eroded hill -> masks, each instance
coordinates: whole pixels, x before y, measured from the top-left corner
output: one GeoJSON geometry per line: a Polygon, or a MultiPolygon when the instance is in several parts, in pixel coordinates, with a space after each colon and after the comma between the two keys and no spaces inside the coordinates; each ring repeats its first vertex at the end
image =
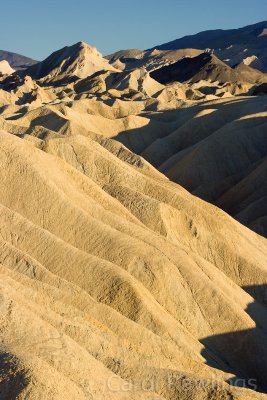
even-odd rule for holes
{"type": "MultiPolygon", "coordinates": [[[[183,177],[185,187],[189,179],[194,191],[199,186],[203,193],[219,197],[221,203],[240,207],[246,213],[249,206],[255,220],[256,203],[245,192],[258,186],[252,193],[264,208],[265,143],[263,134],[266,121],[266,97],[232,97],[219,99],[217,85],[205,84],[214,94],[205,94],[201,82],[166,86],[154,81],[145,67],[130,71],[107,70],[87,71],[91,64],[81,65],[85,53],[79,52],[78,60],[66,57],[66,49],[57,57],[50,58],[48,75],[35,77],[12,75],[1,80],[0,101],[0,206],[1,210],[0,241],[1,297],[0,398],[37,399],[77,399],[240,400],[265,399],[267,366],[266,284],[267,280],[267,254],[266,239],[244,226],[220,209],[196,197],[176,183],[183,177]],[[70,79],[72,70],[75,80],[70,79]]],[[[48,60],[33,71],[44,71],[48,60]]],[[[250,227],[256,230],[265,224],[260,214],[260,225],[250,227]]],[[[97,53],[97,59],[102,66],[102,57],[97,53]]]]}

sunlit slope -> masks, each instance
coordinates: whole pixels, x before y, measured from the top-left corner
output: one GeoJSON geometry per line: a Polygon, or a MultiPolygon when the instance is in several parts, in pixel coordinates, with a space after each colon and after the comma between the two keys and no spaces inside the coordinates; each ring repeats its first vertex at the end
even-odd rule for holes
{"type": "MultiPolygon", "coordinates": [[[[54,137],[49,131],[45,140],[26,135],[23,140],[5,131],[0,133],[1,273],[1,393],[2,398],[13,396],[23,399],[56,398],[95,399],[264,399],[264,395],[232,387],[223,382],[236,376],[242,378],[255,378],[260,389],[265,390],[267,328],[265,322],[266,310],[255,301],[253,314],[247,308],[254,300],[243,290],[243,286],[258,286],[266,283],[266,241],[238,223],[218,209],[194,197],[179,186],[170,182],[141,158],[131,153],[120,144],[99,136],[54,137]],[[230,341],[205,343],[208,337],[247,332],[242,349],[233,348],[230,341]]],[[[255,296],[262,302],[260,290],[255,296]]]]}

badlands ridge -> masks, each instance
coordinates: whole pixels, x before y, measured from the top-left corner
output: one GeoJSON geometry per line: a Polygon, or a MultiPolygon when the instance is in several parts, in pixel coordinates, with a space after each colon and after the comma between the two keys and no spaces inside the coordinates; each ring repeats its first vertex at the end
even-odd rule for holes
{"type": "Polygon", "coordinates": [[[81,42],[55,52],[44,61],[12,73],[5,62],[0,81],[0,266],[1,272],[0,317],[1,346],[0,399],[44,399],[249,400],[266,399],[267,349],[266,287],[267,277],[266,156],[267,99],[265,93],[266,75],[242,63],[233,69],[209,53],[197,50],[152,50],[141,56],[139,51],[129,51],[128,55],[104,57],[93,47],[81,42]],[[180,79],[183,63],[190,64],[201,61],[202,69],[180,79]],[[163,82],[164,68],[171,69],[170,79],[163,82]]]}

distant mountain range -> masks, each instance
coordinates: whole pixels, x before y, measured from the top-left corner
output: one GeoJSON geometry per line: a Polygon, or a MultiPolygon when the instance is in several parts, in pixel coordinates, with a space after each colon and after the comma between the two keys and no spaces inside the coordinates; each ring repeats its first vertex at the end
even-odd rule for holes
{"type": "MultiPolygon", "coordinates": [[[[163,44],[157,45],[150,49],[144,51],[135,49],[133,50],[122,50],[114,53],[106,57],[116,68],[121,60],[127,69],[132,69],[139,68],[144,66],[147,70],[164,65],[169,64],[169,61],[178,61],[181,57],[196,56],[203,50],[209,49],[212,52],[221,60],[230,66],[234,66],[243,62],[266,73],[267,71],[267,21],[263,21],[255,24],[236,29],[223,30],[221,29],[204,31],[196,34],[185,36],[163,44]]],[[[0,50],[0,61],[7,60],[11,67],[17,70],[27,68],[38,63],[36,60],[10,51],[0,50]]],[[[73,49],[70,46],[69,50],[73,49]]]]}
{"type": "Polygon", "coordinates": [[[232,66],[238,64],[244,60],[255,67],[265,72],[267,71],[267,21],[264,21],[237,29],[221,30],[222,29],[204,31],[196,34],[183,37],[164,44],[154,46],[154,48],[149,50],[157,49],[160,50],[176,50],[190,48],[205,50],[206,49],[212,49],[217,56],[223,61],[232,66]]]}
{"type": "Polygon", "coordinates": [[[17,70],[19,69],[23,69],[27,68],[32,65],[36,64],[38,61],[32,59],[28,57],[15,53],[3,50],[0,50],[0,61],[5,60],[8,62],[11,67],[17,70]]]}
{"type": "Polygon", "coordinates": [[[260,43],[260,41],[267,40],[267,21],[263,21],[256,24],[247,26],[237,29],[222,30],[222,29],[204,31],[199,33],[183,37],[164,44],[158,45],[153,48],[164,50],[171,50],[187,48],[195,48],[200,49],[211,48],[215,49],[224,48],[234,44],[243,44],[260,43]]]}

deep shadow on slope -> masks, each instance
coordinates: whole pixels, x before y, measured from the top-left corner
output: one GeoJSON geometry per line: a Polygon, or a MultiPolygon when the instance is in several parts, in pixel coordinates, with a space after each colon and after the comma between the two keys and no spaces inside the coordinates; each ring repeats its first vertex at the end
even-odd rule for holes
{"type": "MultiPolygon", "coordinates": [[[[211,202],[215,202],[228,190],[234,185],[247,176],[264,160],[267,155],[267,145],[265,129],[267,122],[267,117],[255,117],[244,120],[238,120],[227,123],[221,128],[217,129],[203,139],[199,138],[198,142],[188,146],[176,153],[160,166],[159,170],[164,173],[172,180],[182,185],[192,193],[203,199],[211,202]],[[254,129],[253,135],[249,132],[254,129]]],[[[187,140],[184,134],[183,140],[187,140]]],[[[172,145],[169,141],[168,145],[172,145]]]]}
{"type": "MultiPolygon", "coordinates": [[[[185,124],[207,108],[212,109],[216,112],[225,111],[226,108],[235,107],[242,102],[242,108],[237,116],[240,118],[255,113],[255,109],[250,105],[258,102],[258,98],[246,98],[238,97],[230,101],[228,100],[217,103],[204,102],[191,107],[172,110],[157,111],[141,113],[143,116],[151,119],[151,124],[154,120],[168,122],[171,126],[171,132],[161,132],[155,139],[154,135],[147,139],[147,131],[142,128],[139,134],[140,127],[123,131],[114,138],[119,141],[133,151],[137,148],[137,143],[141,140],[147,147],[143,146],[141,151],[143,156],[151,163],[158,168],[167,159],[173,155],[178,151],[180,151],[206,137],[215,129],[219,129],[221,125],[221,120],[216,120],[215,128],[211,123],[214,119],[214,114],[207,114],[197,117],[196,126],[206,125],[204,126],[208,128],[212,125],[212,127],[200,135],[192,137],[189,143],[185,141],[181,143],[174,143],[167,153],[164,152],[160,158],[158,159],[153,158],[153,154],[148,151],[150,145],[154,144],[154,142],[159,141],[158,144],[163,145],[160,141],[161,139],[173,134],[177,129],[185,128],[185,124]],[[135,134],[140,135],[135,139],[135,134]]],[[[231,114],[226,120],[225,122],[235,120],[234,109],[231,114]]]]}
{"type": "Polygon", "coordinates": [[[160,83],[165,84],[177,81],[178,82],[187,82],[185,81],[197,82],[203,80],[219,81],[220,83],[233,82],[237,82],[241,80],[240,75],[233,69],[225,64],[216,57],[208,53],[203,53],[193,58],[187,57],[182,59],[173,64],[161,67],[149,73],[151,77],[160,83]]]}
{"type": "MultiPolygon", "coordinates": [[[[256,324],[255,328],[239,331],[210,336],[202,339],[199,341],[206,347],[202,352],[203,357],[206,359],[206,363],[210,366],[233,374],[233,377],[227,382],[231,385],[250,388],[259,392],[267,393],[267,388],[266,373],[267,375],[266,364],[267,350],[266,346],[267,334],[267,307],[256,300],[247,306],[246,312],[256,324]],[[262,358],[254,357],[254,354],[262,354],[262,358]]],[[[267,304],[267,285],[243,287],[244,290],[262,300],[262,303],[267,304]]]]}
{"type": "Polygon", "coordinates": [[[222,101],[218,103],[207,102],[185,109],[162,111],[150,114],[149,112],[142,114],[152,120],[146,127],[141,129],[137,128],[121,132],[115,139],[121,142],[131,150],[141,155],[170,179],[184,187],[193,194],[220,207],[242,223],[263,236],[267,236],[267,202],[263,200],[267,197],[267,178],[264,165],[267,154],[266,128],[267,118],[265,114],[259,114],[267,111],[267,97],[245,98],[240,97],[230,101],[222,101]],[[154,132],[152,124],[155,120],[164,121],[169,128],[158,132],[154,132]]]}
{"type": "Polygon", "coordinates": [[[0,400],[13,400],[17,399],[26,387],[28,383],[28,379],[27,376],[26,371],[21,370],[19,367],[19,362],[16,357],[9,353],[5,352],[0,352],[0,400]]]}

